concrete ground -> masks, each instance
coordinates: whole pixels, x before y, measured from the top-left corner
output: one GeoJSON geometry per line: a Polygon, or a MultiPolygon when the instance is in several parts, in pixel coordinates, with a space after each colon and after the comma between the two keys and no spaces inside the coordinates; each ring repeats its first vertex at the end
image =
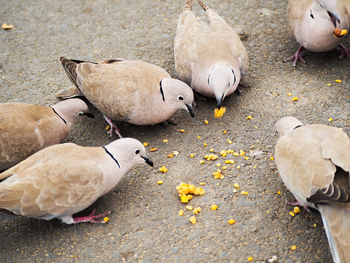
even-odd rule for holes
{"type": "MultiPolygon", "coordinates": [[[[180,112],[175,115],[179,125],[157,125],[150,127],[121,124],[120,129],[124,136],[134,137],[159,149],[149,154],[155,163],[154,169],[143,166],[129,172],[114,189],[86,210],[85,214],[96,208],[98,212],[113,210],[109,223],[101,225],[94,224],[64,225],[55,220],[49,222],[24,218],[18,218],[0,223],[0,262],[248,262],[248,257],[253,257],[253,262],[266,262],[274,256],[281,262],[332,262],[325,233],[318,213],[303,210],[293,218],[289,213],[293,208],[285,203],[294,198],[279,178],[273,156],[276,137],[273,125],[281,116],[293,115],[305,123],[321,123],[343,128],[346,133],[350,134],[349,107],[349,59],[338,60],[336,52],[306,55],[307,65],[301,63],[295,68],[289,63],[283,64],[282,60],[295,52],[297,45],[288,34],[285,17],[287,1],[275,0],[240,0],[230,1],[206,0],[206,4],[213,7],[228,23],[247,35],[244,42],[250,57],[250,69],[245,81],[249,88],[245,88],[241,96],[233,95],[224,100],[228,111],[221,120],[213,119],[215,102],[198,100],[195,119],[186,112],[180,112]],[[189,204],[195,207],[200,206],[202,211],[197,217],[197,224],[193,225],[188,221],[193,212],[186,210],[184,216],[178,216],[179,209],[185,209],[177,195],[176,186],[181,182],[198,184],[205,181],[205,195],[193,198],[189,204]],[[218,154],[223,149],[243,150],[250,159],[228,156],[224,159],[234,159],[236,163],[223,172],[225,177],[217,181],[211,174],[217,169],[216,163],[223,163],[223,158],[203,164],[199,163],[211,148],[218,154]],[[157,170],[164,165],[169,169],[165,175],[157,170]],[[172,151],[179,151],[178,157],[166,158],[172,151]],[[209,210],[213,203],[218,205],[218,211],[209,210]],[[293,103],[287,93],[300,99],[293,103]],[[233,183],[239,183],[240,189],[235,193],[233,183]],[[226,222],[231,218],[237,221],[233,226],[226,222]],[[240,191],[247,191],[248,195],[241,195],[240,191]],[[165,182],[161,185],[157,184],[158,179],[165,182]],[[253,116],[251,120],[245,119],[249,115],[253,116]],[[183,134],[177,129],[186,129],[183,134]],[[196,154],[194,158],[188,156],[192,153],[196,154]],[[296,250],[289,249],[295,244],[296,250]],[[343,83],[335,83],[338,78],[343,83]],[[228,145],[227,139],[234,141],[228,145]],[[204,124],[205,118],[210,124],[204,124]]],[[[56,103],[55,93],[71,85],[59,62],[59,56],[94,61],[118,57],[143,60],[162,66],[174,77],[173,44],[177,20],[185,1],[156,0],[150,1],[133,0],[21,1],[8,0],[1,3],[0,22],[15,25],[11,31],[0,30],[0,90],[1,102],[14,101],[45,105],[56,103]]],[[[83,119],[73,130],[67,141],[88,146],[105,145],[111,140],[105,133],[105,121],[94,109],[97,119],[83,119]]],[[[204,16],[195,0],[194,10],[199,16],[204,16]]],[[[350,46],[349,40],[345,40],[345,45],[350,46]]]]}

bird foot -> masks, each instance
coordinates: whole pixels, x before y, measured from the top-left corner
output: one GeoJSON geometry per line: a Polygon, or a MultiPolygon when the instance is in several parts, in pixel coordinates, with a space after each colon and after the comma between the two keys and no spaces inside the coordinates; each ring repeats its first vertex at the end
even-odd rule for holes
{"type": "Polygon", "coordinates": [[[310,212],[311,211],[308,206],[307,206],[303,204],[298,201],[292,202],[288,201],[287,204],[294,206],[300,206],[304,208],[307,212],[310,212]]]}
{"type": "Polygon", "coordinates": [[[112,121],[112,120],[105,116],[104,117],[104,118],[111,128],[107,131],[107,134],[111,137],[113,134],[114,131],[119,137],[119,138],[123,138],[123,137],[119,131],[117,127],[112,121]]]}
{"type": "Polygon", "coordinates": [[[349,58],[350,58],[350,50],[346,48],[343,44],[339,44],[339,47],[338,45],[337,49],[340,53],[340,56],[337,58],[341,59],[345,56],[349,58]]]}
{"type": "Polygon", "coordinates": [[[165,127],[166,126],[169,124],[177,125],[179,123],[173,118],[171,117],[169,118],[162,123],[165,127]]]}
{"type": "Polygon", "coordinates": [[[306,62],[303,58],[304,53],[303,55],[301,51],[302,50],[302,46],[299,46],[299,47],[296,52],[295,54],[288,58],[283,61],[284,63],[287,62],[292,61],[293,59],[294,63],[293,61],[293,66],[297,66],[296,65],[299,60],[303,62],[305,65],[306,63],[306,62]]]}
{"type": "Polygon", "coordinates": [[[85,222],[98,223],[105,223],[109,221],[105,219],[105,216],[111,214],[111,211],[107,211],[107,212],[101,214],[95,215],[95,210],[94,208],[91,214],[87,216],[77,217],[73,217],[74,224],[75,223],[81,223],[85,222]]]}

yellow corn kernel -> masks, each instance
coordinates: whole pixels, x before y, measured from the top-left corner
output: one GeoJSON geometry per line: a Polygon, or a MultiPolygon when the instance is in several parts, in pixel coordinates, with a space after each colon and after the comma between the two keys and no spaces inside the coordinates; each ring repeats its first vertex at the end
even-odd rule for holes
{"type": "Polygon", "coordinates": [[[293,218],[295,215],[296,214],[292,211],[290,211],[289,213],[293,218]]]}
{"type": "Polygon", "coordinates": [[[217,163],[216,165],[217,167],[221,167],[221,163],[217,163]]]}
{"type": "Polygon", "coordinates": [[[196,224],[197,222],[196,217],[195,216],[191,216],[189,220],[192,224],[196,224]]]}
{"type": "Polygon", "coordinates": [[[162,183],[163,185],[163,180],[159,180],[158,182],[157,180],[157,184],[161,185],[162,183]]]}
{"type": "Polygon", "coordinates": [[[233,154],[234,152],[234,150],[230,149],[226,151],[228,152],[227,153],[233,154]]]}
{"type": "Polygon", "coordinates": [[[340,35],[343,36],[347,34],[349,32],[345,29],[343,29],[342,31],[341,29],[340,35]]]}
{"type": "Polygon", "coordinates": [[[196,155],[193,153],[191,153],[190,156],[192,158],[196,155]]]}
{"type": "Polygon", "coordinates": [[[292,102],[297,101],[298,101],[298,97],[293,97],[291,100],[292,102]]]}
{"type": "Polygon", "coordinates": [[[105,129],[106,130],[110,130],[110,128],[111,128],[108,124],[105,129]]]}
{"type": "Polygon", "coordinates": [[[249,114],[246,118],[247,120],[251,120],[253,117],[250,115],[249,114]]]}
{"type": "Polygon", "coordinates": [[[180,209],[178,213],[179,216],[183,216],[184,214],[184,210],[180,209]]]}
{"type": "Polygon", "coordinates": [[[232,140],[228,139],[227,142],[227,143],[232,144],[233,143],[232,140]]]}
{"type": "Polygon", "coordinates": [[[218,206],[215,204],[214,203],[211,207],[211,211],[212,209],[214,211],[218,209],[218,206]]]}
{"type": "Polygon", "coordinates": [[[204,120],[204,122],[207,126],[208,124],[208,120],[204,120]]]}
{"type": "Polygon", "coordinates": [[[9,30],[14,28],[14,26],[10,24],[3,23],[2,25],[2,29],[7,30],[9,30]]]}
{"type": "Polygon", "coordinates": [[[200,139],[202,137],[199,135],[198,134],[197,139],[200,139]]]}
{"type": "Polygon", "coordinates": [[[250,158],[247,156],[245,156],[244,159],[247,160],[250,158]]]}
{"type": "Polygon", "coordinates": [[[251,262],[253,261],[253,257],[248,257],[248,261],[251,262]]]}
{"type": "Polygon", "coordinates": [[[331,83],[327,83],[327,86],[331,86],[332,84],[331,83]]]}
{"type": "Polygon", "coordinates": [[[335,82],[338,83],[342,83],[342,80],[338,79],[336,79],[335,82]]]}
{"type": "Polygon", "coordinates": [[[220,109],[216,108],[215,107],[214,113],[214,117],[216,118],[220,118],[224,115],[226,111],[226,107],[221,107],[220,109]]]}
{"type": "Polygon", "coordinates": [[[193,213],[197,215],[201,212],[201,208],[199,207],[193,209],[193,213]]]}
{"type": "Polygon", "coordinates": [[[292,96],[292,93],[287,93],[287,94],[289,97],[292,96]]]}
{"type": "Polygon", "coordinates": [[[185,129],[178,129],[178,131],[184,133],[185,131],[185,129]]]}
{"type": "Polygon", "coordinates": [[[180,197],[182,203],[188,203],[191,198],[190,199],[190,195],[184,195],[180,197]]]}
{"type": "Polygon", "coordinates": [[[205,194],[205,190],[201,188],[200,187],[199,196],[201,196],[205,194]]]}
{"type": "Polygon", "coordinates": [[[164,139],[163,142],[163,143],[167,143],[168,141],[168,139],[164,139]]]}
{"type": "Polygon", "coordinates": [[[227,168],[227,166],[222,166],[222,170],[226,170],[227,168]]]}
{"type": "Polygon", "coordinates": [[[174,156],[174,154],[172,153],[166,156],[169,158],[175,157],[174,156]]]}
{"type": "Polygon", "coordinates": [[[246,191],[241,191],[241,195],[248,195],[248,192],[246,191]]]}
{"type": "Polygon", "coordinates": [[[200,164],[204,164],[206,162],[204,160],[200,160],[200,164]]]}
{"type": "Polygon", "coordinates": [[[240,156],[238,152],[234,152],[233,155],[236,157],[240,156]]]}
{"type": "Polygon", "coordinates": [[[168,170],[169,169],[164,166],[163,165],[160,169],[159,167],[159,171],[163,173],[166,173],[168,170]]]}
{"type": "Polygon", "coordinates": [[[214,152],[214,149],[211,149],[208,151],[213,152],[214,152]]]}
{"type": "Polygon", "coordinates": [[[333,118],[329,118],[328,121],[331,122],[333,121],[333,118]]]}
{"type": "Polygon", "coordinates": [[[193,207],[188,205],[188,206],[185,207],[186,209],[191,211],[192,209],[193,211],[193,207]]]}
{"type": "Polygon", "coordinates": [[[298,248],[294,245],[293,245],[289,248],[293,251],[297,249],[298,248]]]}
{"type": "Polygon", "coordinates": [[[246,153],[242,150],[240,150],[240,156],[244,156],[245,154],[246,153]]]}
{"type": "Polygon", "coordinates": [[[234,183],[233,185],[235,188],[239,188],[240,187],[238,183],[234,183]]]}
{"type": "Polygon", "coordinates": [[[225,130],[224,129],[223,134],[227,134],[227,130],[225,130]]]}
{"type": "Polygon", "coordinates": [[[198,183],[202,186],[203,186],[207,183],[203,182],[198,183]]]}
{"type": "Polygon", "coordinates": [[[147,142],[145,142],[143,143],[144,147],[150,146],[149,145],[149,143],[147,142]]]}
{"type": "Polygon", "coordinates": [[[104,217],[103,221],[106,223],[111,219],[108,217],[104,217]]]}
{"type": "Polygon", "coordinates": [[[270,160],[274,160],[275,158],[274,157],[270,157],[270,160]]]}
{"type": "Polygon", "coordinates": [[[207,143],[205,142],[204,141],[203,146],[207,146],[207,143]]]}
{"type": "Polygon", "coordinates": [[[300,209],[297,205],[295,208],[294,206],[293,212],[296,214],[300,213],[300,209]]]}
{"type": "Polygon", "coordinates": [[[151,148],[150,151],[151,152],[157,151],[158,150],[157,147],[153,147],[155,148],[151,148]]]}
{"type": "Polygon", "coordinates": [[[281,191],[279,189],[277,192],[278,195],[281,195],[281,191]]]}
{"type": "Polygon", "coordinates": [[[233,219],[229,219],[228,222],[230,225],[235,224],[237,222],[233,219]]]}
{"type": "Polygon", "coordinates": [[[236,162],[233,160],[225,160],[225,164],[233,164],[236,162]]]}
{"type": "Polygon", "coordinates": [[[241,166],[239,165],[236,167],[239,171],[241,168],[241,166]]]}

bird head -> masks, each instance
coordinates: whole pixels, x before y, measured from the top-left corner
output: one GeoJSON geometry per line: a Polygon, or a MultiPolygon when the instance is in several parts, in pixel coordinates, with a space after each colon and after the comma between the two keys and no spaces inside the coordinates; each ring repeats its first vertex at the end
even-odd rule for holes
{"type": "Polygon", "coordinates": [[[340,21],[339,16],[337,10],[337,1],[335,0],[314,0],[310,10],[310,15],[311,19],[321,21],[321,20],[325,20],[332,24],[335,28],[337,27],[337,23],[340,24],[340,21]]]}
{"type": "Polygon", "coordinates": [[[76,121],[78,117],[82,115],[93,116],[92,114],[88,112],[88,107],[86,103],[82,100],[77,98],[72,98],[74,99],[68,99],[60,102],[56,104],[51,107],[65,122],[70,129],[72,126],[76,121]]]}
{"type": "Polygon", "coordinates": [[[224,99],[227,94],[231,94],[237,87],[240,80],[240,72],[232,67],[226,64],[220,64],[216,64],[212,66],[209,70],[208,75],[208,85],[213,89],[214,93],[217,103],[218,108],[220,107],[224,99]]]}
{"type": "Polygon", "coordinates": [[[302,126],[303,124],[297,119],[293,117],[289,116],[288,117],[284,117],[278,120],[275,125],[276,130],[280,136],[282,136],[288,133],[298,127],[302,126]]]}
{"type": "Polygon", "coordinates": [[[194,117],[194,112],[193,108],[194,98],[193,90],[185,83],[179,80],[171,78],[163,78],[160,82],[160,92],[162,96],[163,101],[174,111],[181,109],[184,109],[189,112],[192,117],[194,117]]]}

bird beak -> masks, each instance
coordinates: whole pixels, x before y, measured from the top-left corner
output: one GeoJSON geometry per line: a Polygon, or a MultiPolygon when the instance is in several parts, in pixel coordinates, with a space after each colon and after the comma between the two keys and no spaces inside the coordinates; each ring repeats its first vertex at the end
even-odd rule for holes
{"type": "Polygon", "coordinates": [[[93,114],[89,112],[81,112],[80,111],[79,116],[86,116],[90,118],[95,118],[93,114]]]}
{"type": "Polygon", "coordinates": [[[141,159],[142,157],[145,161],[145,163],[146,163],[152,167],[153,167],[153,162],[147,157],[141,156],[141,159]]]}
{"type": "Polygon", "coordinates": [[[191,106],[187,104],[185,104],[187,108],[188,111],[193,118],[195,115],[194,111],[192,107],[193,106],[191,106]]]}
{"type": "Polygon", "coordinates": [[[336,26],[337,21],[339,24],[340,22],[340,20],[337,15],[329,11],[327,11],[328,14],[335,28],[336,26]]]}
{"type": "Polygon", "coordinates": [[[225,94],[222,94],[222,96],[220,98],[216,97],[217,105],[218,110],[220,108],[225,97],[225,94]]]}

